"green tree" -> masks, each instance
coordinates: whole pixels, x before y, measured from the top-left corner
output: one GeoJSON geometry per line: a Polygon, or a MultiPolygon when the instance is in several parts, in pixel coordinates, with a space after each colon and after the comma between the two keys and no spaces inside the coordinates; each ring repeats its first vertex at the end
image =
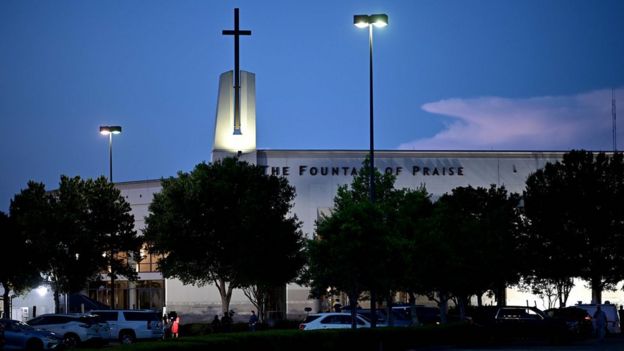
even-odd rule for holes
{"type": "MultiPolygon", "coordinates": [[[[327,289],[345,292],[349,298],[352,313],[355,317],[357,302],[362,292],[371,290],[372,285],[379,285],[378,281],[386,274],[385,258],[390,256],[386,250],[390,247],[386,234],[389,233],[384,226],[380,209],[367,201],[347,205],[339,211],[335,211],[329,216],[321,218],[317,222],[316,239],[309,241],[310,265],[309,269],[312,286],[313,296],[324,296],[327,289]]],[[[353,325],[355,329],[355,318],[353,325]]]]}
{"type": "MultiPolygon", "coordinates": [[[[376,302],[376,293],[383,292],[388,300],[392,299],[391,291],[399,286],[399,276],[395,270],[402,265],[402,242],[397,233],[398,208],[405,191],[394,189],[395,176],[388,174],[382,175],[375,169],[375,203],[371,204],[369,191],[370,173],[368,157],[350,185],[343,185],[338,188],[331,214],[321,217],[316,223],[316,238],[309,243],[310,266],[309,271],[313,294],[320,297],[325,294],[327,288],[343,291],[349,296],[350,304],[354,307],[363,291],[371,291],[371,309],[375,317],[376,302]],[[374,264],[369,263],[374,259],[374,264]],[[350,276],[345,279],[345,274],[350,276]]],[[[355,315],[355,307],[351,311],[355,315]]]]}
{"type": "Polygon", "coordinates": [[[164,277],[176,277],[186,284],[204,285],[214,283],[220,293],[223,313],[228,313],[233,288],[247,288],[247,293],[261,313],[270,287],[282,286],[295,279],[304,264],[303,241],[299,222],[295,216],[288,217],[295,193],[285,178],[265,175],[264,168],[233,158],[226,158],[210,164],[200,163],[189,173],[179,172],[177,177],[162,180],[162,191],[156,195],[149,208],[149,215],[146,219],[145,237],[149,244],[151,252],[164,255],[158,264],[164,277]]]}
{"type": "Polygon", "coordinates": [[[115,298],[115,281],[120,275],[131,281],[138,279],[138,274],[136,268],[136,263],[141,260],[140,250],[144,243],[143,237],[138,234],[134,227],[134,218],[130,204],[126,201],[117,188],[103,176],[94,180],[88,179],[85,184],[85,193],[88,216],[86,223],[87,233],[92,238],[95,254],[98,259],[96,266],[101,270],[106,271],[111,283],[111,308],[118,308],[115,298]]]}
{"type": "Polygon", "coordinates": [[[452,194],[445,194],[436,202],[429,233],[424,232],[426,245],[420,244],[421,250],[426,251],[429,247],[434,254],[427,259],[432,266],[423,266],[424,282],[430,281],[430,287],[437,291],[442,313],[446,307],[446,299],[451,295],[456,296],[462,317],[469,297],[473,295],[481,296],[488,289],[495,292],[499,305],[505,304],[505,290],[507,286],[518,282],[520,268],[516,258],[520,221],[518,206],[519,202],[519,194],[508,194],[504,187],[493,186],[489,188],[460,187],[453,189],[452,194]]]}
{"type": "Polygon", "coordinates": [[[34,253],[30,247],[30,243],[15,228],[12,219],[3,212],[0,211],[0,241],[5,250],[10,250],[11,254],[0,254],[0,282],[3,288],[3,311],[5,311],[4,318],[10,318],[10,293],[18,295],[37,286],[41,282],[41,278],[38,268],[34,263],[35,259],[34,253]],[[20,263],[15,265],[15,257],[19,257],[20,263]]]}
{"type": "MultiPolygon", "coordinates": [[[[103,178],[94,181],[62,176],[58,189],[47,193],[43,184],[32,182],[28,182],[28,187],[15,196],[10,206],[10,214],[15,220],[17,231],[30,243],[37,259],[34,263],[46,279],[50,281],[54,293],[55,311],[60,312],[60,295],[77,292],[85,288],[88,281],[100,279],[100,273],[109,269],[113,271],[116,267],[109,267],[112,261],[103,253],[112,248],[118,252],[134,254],[137,259],[141,243],[140,239],[132,228],[134,220],[130,212],[130,207],[121,196],[119,190],[103,178]],[[115,240],[110,239],[112,232],[115,240]],[[108,223],[107,227],[101,223],[108,223]]],[[[130,270],[127,278],[132,279],[137,275],[130,270]]],[[[131,263],[125,262],[128,267],[131,263]]]]}
{"type": "Polygon", "coordinates": [[[589,282],[592,288],[592,302],[601,303],[603,289],[614,289],[616,284],[624,278],[624,212],[621,205],[624,200],[624,165],[622,153],[617,152],[610,156],[602,152],[596,154],[582,150],[574,150],[565,154],[561,162],[550,163],[530,176],[527,180],[525,195],[525,209],[529,227],[526,239],[532,243],[531,247],[542,260],[537,261],[533,270],[536,277],[546,279],[552,283],[562,285],[560,292],[560,303],[564,303],[566,298],[565,290],[573,277],[579,277],[589,282]]]}
{"type": "Polygon", "coordinates": [[[404,264],[400,264],[401,269],[395,269],[392,271],[400,275],[398,289],[407,292],[409,296],[409,303],[411,307],[412,324],[416,326],[419,322],[417,318],[416,307],[416,295],[421,294],[427,294],[428,288],[424,285],[424,281],[423,277],[431,272],[425,271],[424,267],[434,267],[434,262],[426,263],[430,256],[427,252],[430,247],[425,241],[429,236],[429,226],[433,210],[433,205],[430,196],[424,186],[418,189],[406,191],[398,207],[397,231],[402,241],[400,249],[402,259],[405,260],[404,264]]]}

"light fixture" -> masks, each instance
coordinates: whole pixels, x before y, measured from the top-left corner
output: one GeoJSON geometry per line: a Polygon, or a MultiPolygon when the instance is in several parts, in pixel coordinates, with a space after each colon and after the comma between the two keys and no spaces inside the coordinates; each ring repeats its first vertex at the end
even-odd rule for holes
{"type": "Polygon", "coordinates": [[[120,134],[122,130],[121,126],[100,126],[99,130],[102,135],[116,134],[120,134]]]}
{"type": "Polygon", "coordinates": [[[365,28],[369,26],[369,25],[373,25],[377,27],[385,27],[388,23],[388,16],[385,14],[373,14],[371,15],[354,15],[354,25],[360,28],[365,28]]]}

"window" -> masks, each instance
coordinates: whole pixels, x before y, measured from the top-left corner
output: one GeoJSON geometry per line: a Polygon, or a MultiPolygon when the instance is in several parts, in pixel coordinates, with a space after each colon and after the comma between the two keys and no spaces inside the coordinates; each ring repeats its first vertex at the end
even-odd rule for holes
{"type": "Polygon", "coordinates": [[[160,319],[157,313],[143,312],[123,312],[124,314],[124,318],[128,321],[156,321],[160,319]]]}
{"type": "Polygon", "coordinates": [[[157,255],[148,253],[147,250],[142,250],[142,255],[143,259],[139,262],[138,267],[138,272],[158,272],[158,262],[162,257],[162,255],[157,255]]]}
{"type": "Polygon", "coordinates": [[[107,321],[117,321],[118,317],[118,312],[113,312],[99,311],[94,313],[107,321]]]}

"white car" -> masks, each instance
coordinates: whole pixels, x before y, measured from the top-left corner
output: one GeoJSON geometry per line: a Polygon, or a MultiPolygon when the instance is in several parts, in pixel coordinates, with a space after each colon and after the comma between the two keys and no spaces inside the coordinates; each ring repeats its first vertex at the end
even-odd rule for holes
{"type": "Polygon", "coordinates": [[[151,340],[162,339],[164,332],[162,318],[157,312],[149,310],[92,310],[90,313],[98,316],[107,321],[110,327],[110,338],[119,341],[124,344],[129,344],[134,342],[139,339],[147,339],[151,340]]]}
{"type": "Polygon", "coordinates": [[[101,325],[88,316],[73,315],[67,314],[44,314],[28,321],[28,324],[34,327],[51,331],[62,337],[65,348],[72,348],[84,343],[99,343],[104,341],[100,332],[101,325]]]}
{"type": "MultiPolygon", "coordinates": [[[[351,328],[352,322],[352,317],[350,313],[332,312],[327,313],[321,313],[309,314],[303,322],[299,325],[299,329],[304,331],[311,330],[334,329],[347,329],[351,328]]],[[[356,315],[356,328],[370,328],[370,324],[363,316],[356,315]]]]}

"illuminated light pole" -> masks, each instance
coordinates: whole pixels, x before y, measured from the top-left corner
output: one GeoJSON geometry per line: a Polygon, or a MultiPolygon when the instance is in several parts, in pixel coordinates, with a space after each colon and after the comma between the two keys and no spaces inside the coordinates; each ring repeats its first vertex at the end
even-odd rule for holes
{"type": "MultiPolygon", "coordinates": [[[[109,182],[113,184],[112,152],[112,138],[113,134],[120,134],[122,129],[121,126],[100,126],[99,130],[102,135],[108,135],[109,139],[109,182]]],[[[111,271],[110,275],[111,281],[111,309],[115,309],[115,289],[114,285],[115,281],[115,275],[112,269],[112,263],[115,252],[110,252],[111,267],[111,271]]],[[[111,237],[114,235],[111,233],[111,237]]]]}
{"type": "Polygon", "coordinates": [[[369,187],[370,193],[370,198],[371,202],[375,203],[374,160],[374,123],[373,74],[373,27],[385,27],[388,23],[388,16],[385,14],[375,14],[371,15],[354,15],[354,25],[359,28],[364,28],[368,27],[369,31],[369,102],[370,124],[370,183],[369,187]]]}
{"type": "MultiPolygon", "coordinates": [[[[388,23],[388,16],[385,14],[373,14],[371,15],[354,15],[354,25],[359,28],[364,28],[368,27],[369,31],[369,101],[370,123],[370,161],[369,165],[370,173],[369,185],[370,199],[371,203],[375,204],[375,176],[374,153],[374,131],[373,76],[373,27],[385,27],[388,23]]],[[[371,310],[373,319],[372,321],[373,327],[376,323],[376,295],[374,291],[371,291],[371,310]]]]}
{"type": "Polygon", "coordinates": [[[112,160],[112,135],[115,134],[120,134],[122,129],[121,126],[100,126],[99,128],[100,134],[109,136],[109,180],[112,184],[113,181],[112,160]]]}

